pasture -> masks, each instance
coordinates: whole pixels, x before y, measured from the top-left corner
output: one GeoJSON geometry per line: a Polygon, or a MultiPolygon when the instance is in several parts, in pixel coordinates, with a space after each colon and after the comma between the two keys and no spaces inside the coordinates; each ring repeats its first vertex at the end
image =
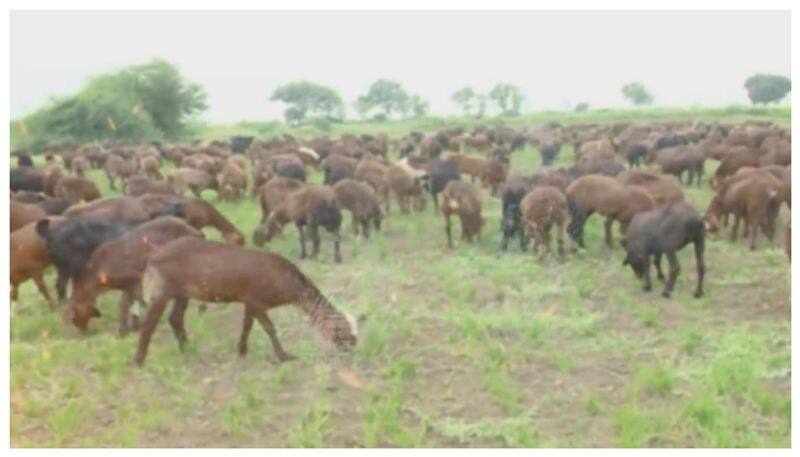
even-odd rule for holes
{"type": "MultiPolygon", "coordinates": [[[[615,223],[615,248],[609,251],[602,242],[602,220],[594,215],[586,226],[586,250],[568,253],[564,263],[552,256],[542,262],[512,243],[508,252],[499,252],[500,201],[482,188],[484,229],[479,241],[469,245],[455,237],[455,249],[447,249],[442,218],[429,202],[424,212],[400,215],[395,201],[381,231],[366,239],[353,237],[349,212],[343,221],[342,264],[334,264],[329,235],[323,231],[320,259],[299,261],[297,232],[291,224],[264,248],[294,260],[336,306],[355,315],[366,314],[354,354],[326,357],[306,317],[290,306],[270,312],[284,346],[300,360],[279,365],[264,333],[256,327],[246,359],[235,353],[243,306],[210,304],[204,313],[193,301],[187,314],[188,350],[181,354],[166,321],[159,324],[143,368],[131,363],[138,337],[117,338],[117,292],[102,294],[98,305],[103,314],[84,336],[63,321],[60,310],[49,310],[31,282],[22,287],[19,303],[11,310],[11,445],[17,447],[378,447],[785,447],[790,445],[790,274],[780,234],[771,244],[761,237],[758,250],[751,253],[744,242],[730,243],[727,230],[708,238],[706,296],[692,298],[695,275],[692,248],[680,251],[681,271],[672,300],[660,297],[660,282],[648,294],[626,266],[615,223]],[[363,389],[344,382],[338,373],[344,365],[359,377],[363,389]]],[[[204,196],[250,238],[262,215],[257,202],[249,195],[239,202],[219,202],[214,191],[205,191],[204,196]]],[[[683,187],[688,200],[703,213],[714,193],[706,182],[718,162],[709,160],[702,188],[683,187]]],[[[511,155],[512,172],[530,172],[539,166],[539,153],[529,146],[511,155]]],[[[113,195],[101,170],[88,173],[106,196],[113,195]]],[[[572,149],[565,145],[555,165],[572,164],[572,149]]],[[[782,209],[777,233],[782,234],[789,214],[782,209]]],[[[52,268],[45,279],[50,287],[55,279],[52,268]]],[[[322,182],[321,173],[313,172],[310,181],[322,182]]],[[[219,240],[219,234],[209,229],[207,237],[219,240]]]]}

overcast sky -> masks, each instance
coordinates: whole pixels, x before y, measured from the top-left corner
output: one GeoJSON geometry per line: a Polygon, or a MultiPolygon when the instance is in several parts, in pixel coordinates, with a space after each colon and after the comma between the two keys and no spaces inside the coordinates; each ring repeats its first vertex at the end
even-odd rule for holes
{"type": "Polygon", "coordinates": [[[633,80],[641,81],[654,93],[656,105],[723,105],[748,102],[742,85],[747,76],[757,72],[790,75],[790,16],[788,12],[117,12],[11,12],[11,113],[12,119],[36,109],[54,95],[66,95],[79,89],[89,76],[159,57],[175,63],[189,80],[202,84],[208,92],[210,107],[203,118],[219,123],[280,117],[284,106],[268,101],[268,94],[279,84],[304,78],[338,89],[349,106],[377,78],[399,80],[408,91],[429,100],[434,114],[449,114],[458,110],[449,99],[454,91],[466,85],[488,92],[498,81],[519,85],[527,96],[524,111],[570,108],[581,101],[596,107],[624,105],[619,87],[633,80]]]}

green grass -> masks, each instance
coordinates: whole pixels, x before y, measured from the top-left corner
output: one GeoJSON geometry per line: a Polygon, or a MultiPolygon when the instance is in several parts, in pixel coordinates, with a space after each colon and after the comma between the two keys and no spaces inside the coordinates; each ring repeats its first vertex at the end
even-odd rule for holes
{"type": "MultiPolygon", "coordinates": [[[[334,265],[330,238],[323,231],[320,260],[300,262],[296,230],[291,226],[264,248],[293,260],[336,305],[355,315],[367,314],[355,353],[330,359],[305,317],[291,306],[270,311],[284,346],[300,360],[277,365],[269,340],[257,325],[252,332],[248,356],[241,360],[235,351],[242,318],[242,305],[211,305],[201,314],[193,301],[185,318],[190,343],[186,353],[180,353],[165,317],[156,330],[146,365],[139,369],[130,362],[137,343],[135,336],[116,338],[117,293],[101,295],[98,305],[103,314],[84,336],[63,322],[60,311],[49,311],[32,283],[22,286],[19,303],[11,310],[11,444],[17,447],[77,446],[220,447],[441,447],[445,446],[578,447],[785,447],[790,445],[790,279],[781,244],[763,242],[755,253],[728,241],[726,234],[708,239],[706,298],[692,298],[695,277],[693,253],[688,248],[678,254],[682,268],[673,299],[662,299],[657,279],[652,293],[645,293],[629,269],[621,267],[622,250],[603,247],[601,221],[593,217],[586,228],[587,251],[567,254],[567,262],[539,262],[512,243],[507,253],[498,253],[500,202],[483,192],[485,230],[479,242],[446,248],[442,218],[429,207],[422,213],[388,216],[385,229],[367,241],[352,237],[349,214],[345,217],[342,246],[344,263],[334,265]],[[365,389],[355,389],[337,378],[338,369],[344,365],[357,374],[365,389]]],[[[772,119],[786,126],[790,114],[785,108],[591,111],[585,114],[545,113],[485,121],[534,126],[553,119],[561,122],[772,119]]],[[[428,131],[450,123],[472,124],[473,119],[430,120],[332,125],[332,133],[388,131],[395,136],[417,128],[428,131]]],[[[221,203],[211,191],[203,194],[249,237],[261,217],[255,200],[221,203]]],[[[209,139],[260,130],[266,135],[283,133],[284,126],[250,123],[234,126],[213,126],[202,134],[209,139]]],[[[513,170],[527,172],[538,167],[538,152],[528,147],[512,155],[513,170]]],[[[713,193],[705,186],[686,192],[691,203],[705,209],[713,193]]],[[[91,171],[103,194],[110,195],[104,175],[91,171]]],[[[569,147],[557,157],[557,166],[572,163],[569,147]]],[[[304,126],[291,132],[302,137],[318,133],[304,126]]],[[[217,232],[207,229],[208,238],[221,239],[217,232]]],[[[49,271],[45,282],[53,285],[54,273],[49,271]]],[[[320,183],[319,171],[309,178],[320,183]]],[[[787,219],[782,212],[779,231],[787,219]]]]}

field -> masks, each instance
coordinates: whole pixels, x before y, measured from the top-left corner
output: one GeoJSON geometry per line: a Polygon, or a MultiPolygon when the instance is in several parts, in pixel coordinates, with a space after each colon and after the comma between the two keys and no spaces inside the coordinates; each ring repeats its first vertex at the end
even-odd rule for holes
{"type": "MultiPolygon", "coordinates": [[[[780,236],[772,244],[761,238],[757,252],[729,241],[726,232],[708,240],[706,297],[692,298],[696,267],[690,247],[680,253],[681,270],[673,300],[654,293],[644,293],[629,268],[622,266],[623,250],[604,248],[598,216],[589,220],[586,251],[569,252],[564,264],[551,257],[541,263],[513,243],[508,253],[498,252],[500,203],[483,191],[485,228],[480,241],[447,250],[442,219],[429,204],[424,212],[400,216],[395,203],[382,231],[367,240],[352,236],[349,213],[343,225],[343,264],[333,264],[331,239],[323,231],[321,259],[298,261],[297,233],[291,225],[266,248],[296,261],[335,305],[353,314],[367,314],[355,354],[328,359],[304,316],[291,306],[271,312],[283,344],[299,361],[278,365],[265,334],[256,327],[247,358],[239,358],[235,350],[242,319],[242,305],[210,305],[204,313],[192,302],[186,324],[190,342],[186,353],[180,353],[165,318],[158,327],[145,366],[137,369],[131,362],[137,339],[116,337],[117,293],[104,294],[99,304],[104,316],[94,321],[86,336],[63,322],[59,311],[49,311],[32,284],[26,284],[11,314],[11,445],[18,447],[137,447],[483,447],[790,447],[790,274],[780,236]],[[346,365],[365,383],[361,390],[342,382],[336,371],[346,365]]],[[[221,204],[213,191],[204,195],[249,237],[261,216],[255,200],[221,204]]],[[[512,156],[512,170],[526,173],[539,166],[538,152],[528,147],[512,156]]],[[[766,114],[712,112],[706,116],[729,120],[770,117],[788,125],[788,109],[766,114]]],[[[704,211],[713,193],[705,181],[702,188],[683,189],[695,207],[704,211]]],[[[209,131],[208,137],[254,131],[226,125],[209,131]]],[[[100,171],[90,172],[105,194],[111,194],[100,171]]],[[[573,151],[564,147],[557,161],[569,165],[573,151]]],[[[783,209],[777,233],[781,234],[788,215],[783,209]]],[[[717,162],[706,163],[708,177],[717,162]]],[[[53,285],[52,270],[45,281],[53,285]]]]}

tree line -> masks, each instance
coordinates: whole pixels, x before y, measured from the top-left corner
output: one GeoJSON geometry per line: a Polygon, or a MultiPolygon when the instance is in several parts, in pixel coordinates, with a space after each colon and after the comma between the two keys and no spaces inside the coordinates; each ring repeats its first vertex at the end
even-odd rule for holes
{"type": "MultiPolygon", "coordinates": [[[[24,118],[12,122],[12,136],[15,146],[39,149],[45,144],[57,142],[85,142],[115,139],[156,140],[177,140],[188,136],[191,119],[208,108],[206,91],[199,85],[186,80],[175,66],[163,60],[157,59],[145,64],[132,66],[93,78],[76,94],[52,99],[48,104],[24,118]]],[[[272,90],[269,101],[285,103],[284,118],[289,125],[298,125],[311,121],[343,121],[346,117],[345,102],[335,89],[310,81],[297,81],[284,84],[272,90]]],[[[362,120],[383,120],[401,117],[423,117],[428,115],[431,104],[420,96],[409,92],[398,82],[381,78],[371,84],[364,93],[351,104],[362,120]]],[[[484,94],[470,87],[460,88],[451,95],[451,99],[465,115],[481,117],[490,109],[502,116],[518,116],[526,96],[519,87],[508,83],[500,83],[484,94]]],[[[743,85],[753,105],[781,101],[791,89],[790,79],[781,75],[758,74],[749,77],[743,85]]],[[[621,88],[622,96],[636,106],[653,104],[654,96],[641,82],[630,82],[621,88]]],[[[573,107],[575,112],[583,112],[589,109],[588,103],[582,102],[573,107]]]]}

